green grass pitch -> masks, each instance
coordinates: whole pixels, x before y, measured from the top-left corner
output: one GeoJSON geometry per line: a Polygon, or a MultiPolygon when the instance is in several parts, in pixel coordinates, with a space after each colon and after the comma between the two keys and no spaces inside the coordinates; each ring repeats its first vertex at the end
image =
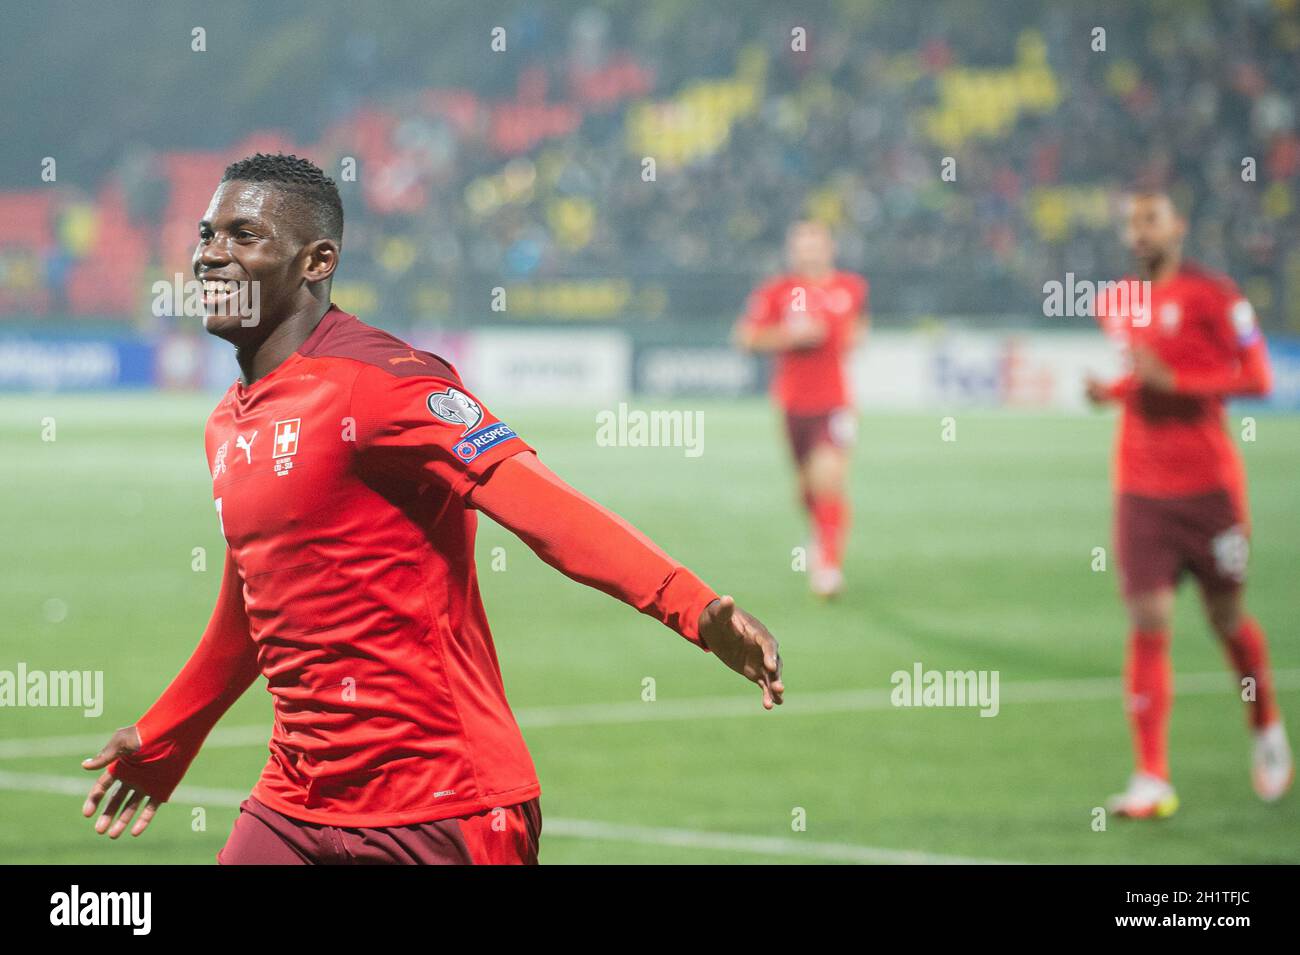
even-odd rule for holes
{"type": "MultiPolygon", "coordinates": [[[[1187,586],[1180,597],[1173,656],[1185,690],[1175,701],[1171,757],[1183,809],[1165,823],[1093,825],[1093,809],[1124,783],[1131,762],[1118,685],[1125,631],[1113,569],[1092,571],[1092,548],[1110,547],[1108,474],[1113,418],[957,412],[957,441],[941,442],[940,414],[864,414],[853,474],[854,525],[846,569],[849,590],[833,605],[816,604],[790,563],[805,535],[775,417],[762,401],[692,403],[704,413],[704,454],[688,458],[681,449],[599,447],[594,410],[513,409],[500,399],[493,406],[571,483],[630,519],[670,552],[765,621],[781,640],[789,699],[776,713],[762,712],[757,691],[650,619],[562,577],[486,518],[480,525],[479,571],[508,689],[543,781],[543,863],[880,861],[953,857],[1028,862],[1299,862],[1297,795],[1271,807],[1259,804],[1248,783],[1248,734],[1230,675],[1187,586]],[[891,673],[919,662],[929,669],[997,670],[1003,691],[999,715],[982,719],[974,709],[893,708],[887,702],[891,673]],[[641,700],[648,677],[657,698],[641,700]],[[506,568],[491,567],[498,546],[506,568]]],[[[211,863],[264,761],[271,702],[261,681],[228,713],[177,795],[142,838],[108,842],[78,812],[90,778],[78,761],[146,708],[191,652],[215,598],[221,546],[201,444],[211,396],[120,395],[7,397],[0,409],[0,478],[3,482],[0,668],[104,670],[106,709],[97,719],[69,709],[0,708],[0,862],[211,863]],[[207,548],[207,572],[191,570],[193,548],[207,548]],[[54,419],[56,441],[41,440],[45,418],[54,419]]],[[[1268,633],[1293,731],[1300,708],[1295,567],[1300,556],[1300,417],[1263,416],[1246,453],[1255,528],[1249,603],[1268,633]]]]}

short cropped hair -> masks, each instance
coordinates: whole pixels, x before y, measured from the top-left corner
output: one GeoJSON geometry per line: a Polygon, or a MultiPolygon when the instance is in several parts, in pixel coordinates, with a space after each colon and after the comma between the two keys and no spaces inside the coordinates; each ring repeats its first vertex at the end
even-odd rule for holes
{"type": "Polygon", "coordinates": [[[1189,187],[1184,182],[1144,179],[1131,184],[1124,194],[1130,199],[1163,197],[1168,200],[1175,213],[1182,218],[1189,218],[1192,211],[1193,196],[1189,187]]]}
{"type": "Polygon", "coordinates": [[[268,183],[300,200],[309,214],[310,226],[319,234],[315,237],[327,237],[341,244],[344,220],[342,204],[336,184],[314,163],[293,155],[259,153],[230,164],[224,171],[221,182],[238,181],[268,183]]]}

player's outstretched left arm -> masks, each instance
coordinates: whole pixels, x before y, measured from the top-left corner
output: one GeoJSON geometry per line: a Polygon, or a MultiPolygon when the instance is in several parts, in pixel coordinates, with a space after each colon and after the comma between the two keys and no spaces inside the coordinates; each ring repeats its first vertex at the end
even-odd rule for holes
{"type": "Polygon", "coordinates": [[[502,460],[470,491],[469,502],[521,538],[540,558],[571,578],[617,598],[660,621],[705,650],[710,651],[733,670],[760,686],[767,710],[783,702],[781,663],[775,638],[756,618],[737,607],[731,596],[720,596],[625,520],[572,488],[528,451],[502,460]]]}

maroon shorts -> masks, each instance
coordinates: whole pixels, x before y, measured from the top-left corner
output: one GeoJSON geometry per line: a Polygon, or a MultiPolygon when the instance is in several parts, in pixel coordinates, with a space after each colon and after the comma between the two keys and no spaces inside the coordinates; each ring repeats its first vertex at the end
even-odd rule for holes
{"type": "Polygon", "coordinates": [[[335,827],[290,818],[251,796],[241,803],[239,816],[223,849],[216,856],[220,865],[399,864],[436,865],[473,864],[536,864],[541,826],[539,798],[516,805],[488,810],[469,816],[407,825],[370,828],[335,827]]]}
{"type": "Polygon", "coordinates": [[[1125,596],[1177,586],[1184,571],[1190,571],[1206,592],[1231,591],[1244,584],[1248,552],[1248,533],[1238,509],[1228,491],[1217,491],[1199,495],[1164,499],[1122,493],[1117,497],[1115,512],[1115,542],[1125,596]]]}
{"type": "Polygon", "coordinates": [[[856,423],[852,408],[840,408],[831,411],[813,414],[797,414],[788,410],[785,414],[786,431],[794,459],[798,465],[804,464],[814,448],[821,444],[829,444],[835,447],[846,449],[852,446],[855,437],[856,423]]]}

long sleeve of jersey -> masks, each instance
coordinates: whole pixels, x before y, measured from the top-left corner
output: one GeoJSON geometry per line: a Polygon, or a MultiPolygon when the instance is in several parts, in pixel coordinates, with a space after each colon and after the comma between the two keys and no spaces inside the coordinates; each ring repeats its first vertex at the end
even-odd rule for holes
{"type": "Polygon", "coordinates": [[[538,461],[533,453],[523,452],[501,461],[470,493],[470,503],[516,534],[544,561],[571,578],[621,600],[660,621],[707,652],[697,630],[700,613],[718,595],[687,568],[678,563],[628,522],[575,490],[538,461]]]}
{"type": "Polygon", "coordinates": [[[214,725],[255,680],[259,672],[256,646],[251,638],[242,593],[242,580],[227,550],[222,581],[214,611],[196,649],[184,667],[136,725],[142,744],[138,752],[117,758],[107,770],[129,786],[140,789],[158,800],[168,800],[214,725]]]}
{"type": "Polygon", "coordinates": [[[1175,390],[1181,394],[1200,396],[1257,396],[1269,394],[1272,384],[1272,375],[1265,342],[1262,336],[1256,335],[1251,341],[1240,348],[1235,363],[1208,369],[1175,371],[1175,390]]]}

